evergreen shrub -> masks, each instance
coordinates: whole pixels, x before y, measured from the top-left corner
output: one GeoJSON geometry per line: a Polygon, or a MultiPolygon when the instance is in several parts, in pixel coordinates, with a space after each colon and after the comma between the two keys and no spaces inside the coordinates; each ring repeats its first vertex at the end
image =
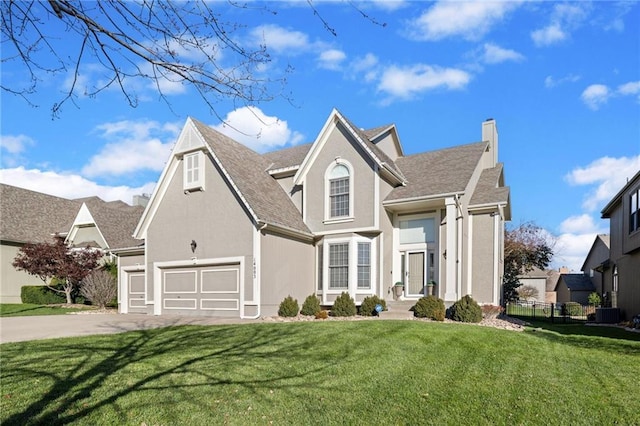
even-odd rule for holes
{"type": "Polygon", "coordinates": [[[419,299],[413,308],[414,314],[415,317],[432,319],[438,321],[444,321],[445,317],[445,306],[443,300],[432,295],[428,295],[430,296],[423,297],[419,299]]]}
{"type": "Polygon", "coordinates": [[[355,316],[357,312],[357,308],[353,299],[347,292],[343,292],[336,299],[331,310],[331,316],[338,317],[346,317],[355,316]]]}
{"type": "Polygon", "coordinates": [[[453,320],[462,322],[477,323],[481,322],[482,318],[482,310],[478,304],[470,295],[466,295],[451,306],[449,317],[453,320]]]}
{"type": "Polygon", "coordinates": [[[379,314],[375,309],[378,304],[382,306],[382,311],[386,310],[386,304],[385,300],[380,298],[376,295],[374,295],[365,297],[360,307],[359,312],[360,316],[375,316],[379,314]]]}
{"type": "Polygon", "coordinates": [[[21,303],[42,305],[53,304],[66,304],[66,298],[64,294],[55,292],[46,286],[21,286],[21,303]]]}
{"type": "Polygon", "coordinates": [[[310,294],[305,300],[302,306],[300,313],[307,316],[315,316],[321,310],[319,298],[313,294],[310,294]]]}
{"type": "Polygon", "coordinates": [[[294,317],[298,315],[299,310],[299,306],[297,300],[293,298],[289,295],[282,301],[279,307],[278,315],[282,317],[294,317]]]}

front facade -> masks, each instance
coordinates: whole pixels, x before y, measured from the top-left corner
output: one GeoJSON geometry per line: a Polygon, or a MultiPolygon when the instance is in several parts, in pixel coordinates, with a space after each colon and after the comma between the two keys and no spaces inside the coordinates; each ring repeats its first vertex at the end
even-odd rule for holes
{"type": "Polygon", "coordinates": [[[480,303],[499,304],[501,293],[504,220],[510,220],[509,189],[504,186],[503,165],[497,162],[497,131],[493,119],[482,124],[482,142],[405,156],[394,124],[363,131],[334,109],[313,143],[260,155],[195,120],[188,119],[133,237],[145,241],[145,250],[133,247],[120,252],[120,308],[122,312],[145,312],[158,315],[174,313],[252,318],[276,313],[280,302],[289,294],[302,302],[309,294],[316,294],[325,306],[331,306],[336,297],[346,291],[359,303],[370,294],[391,300],[394,283],[403,283],[403,299],[418,299],[434,284],[434,293],[450,304],[469,293],[480,303]]]}
{"type": "Polygon", "coordinates": [[[640,314],[640,170],[627,183],[605,207],[602,211],[602,217],[610,220],[609,260],[602,263],[600,270],[602,275],[603,289],[608,303],[615,307],[620,308],[621,316],[629,320],[636,315],[640,314]]]}

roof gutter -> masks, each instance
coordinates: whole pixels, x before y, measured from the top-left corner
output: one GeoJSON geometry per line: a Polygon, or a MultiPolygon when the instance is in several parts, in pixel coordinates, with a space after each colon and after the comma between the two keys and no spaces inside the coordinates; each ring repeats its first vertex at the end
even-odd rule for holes
{"type": "Polygon", "coordinates": [[[257,224],[259,230],[273,230],[273,232],[279,233],[284,235],[298,238],[309,242],[313,242],[315,238],[313,234],[302,231],[289,227],[282,225],[264,222],[265,221],[258,221],[257,224]]]}

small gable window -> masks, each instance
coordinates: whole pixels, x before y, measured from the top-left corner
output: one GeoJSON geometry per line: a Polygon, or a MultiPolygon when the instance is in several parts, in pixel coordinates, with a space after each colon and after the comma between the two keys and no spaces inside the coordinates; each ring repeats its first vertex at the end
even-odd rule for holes
{"type": "Polygon", "coordinates": [[[201,150],[190,154],[185,154],[183,160],[184,178],[183,182],[184,190],[187,191],[199,190],[204,189],[204,154],[201,150]]]}
{"type": "Polygon", "coordinates": [[[352,178],[350,168],[345,164],[339,163],[329,168],[327,176],[328,184],[328,204],[327,219],[332,219],[347,218],[351,216],[352,208],[352,178]]]}

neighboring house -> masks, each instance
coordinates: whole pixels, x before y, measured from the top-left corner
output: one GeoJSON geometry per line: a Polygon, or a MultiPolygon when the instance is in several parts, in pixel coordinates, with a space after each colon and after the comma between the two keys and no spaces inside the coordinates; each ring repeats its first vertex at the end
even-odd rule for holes
{"type": "Polygon", "coordinates": [[[113,248],[139,244],[131,235],[143,211],[142,207],[132,207],[120,201],[106,202],[96,197],[74,200],[70,200],[0,183],[0,248],[1,252],[0,269],[0,303],[21,303],[20,295],[22,285],[44,285],[39,278],[15,269],[12,263],[20,248],[27,243],[53,242],[54,235],[59,234],[65,237],[67,243],[75,247],[93,247],[103,249],[107,255],[113,248]]]}
{"type": "Polygon", "coordinates": [[[323,305],[330,306],[338,295],[346,291],[359,303],[370,294],[391,299],[393,283],[404,282],[404,299],[417,299],[425,293],[428,281],[436,281],[435,293],[449,305],[469,293],[480,303],[500,304],[502,290],[504,221],[510,219],[509,187],[505,187],[503,165],[498,162],[498,136],[494,119],[482,123],[482,142],[405,156],[394,124],[365,130],[359,128],[334,109],[313,143],[261,155],[196,120],[188,118],[133,236],[146,242],[144,249],[134,245],[118,251],[120,274],[120,312],[172,313],[250,318],[275,314],[281,301],[289,294],[301,302],[311,293],[319,296],[323,305]]]}
{"type": "Polygon", "coordinates": [[[540,269],[541,268],[534,268],[534,269],[525,274],[518,277],[518,279],[521,284],[521,288],[527,286],[531,287],[536,289],[538,293],[538,297],[529,298],[528,301],[543,302],[547,302],[547,297],[546,284],[548,277],[548,272],[540,269]]]}
{"type": "Polygon", "coordinates": [[[625,185],[602,210],[602,218],[610,220],[610,247],[609,261],[603,263],[601,269],[603,281],[603,290],[609,302],[615,307],[620,308],[622,318],[629,320],[636,315],[640,314],[640,170],[625,185]]]}
{"type": "Polygon", "coordinates": [[[602,297],[604,293],[603,282],[603,278],[604,270],[608,268],[610,252],[610,239],[608,234],[599,234],[596,237],[586,257],[581,270],[585,275],[589,276],[595,288],[595,291],[602,297]]]}
{"type": "Polygon", "coordinates": [[[588,296],[596,290],[590,278],[582,273],[564,273],[559,276],[555,289],[557,299],[557,303],[561,303],[574,302],[583,305],[588,305],[588,296]]]}

